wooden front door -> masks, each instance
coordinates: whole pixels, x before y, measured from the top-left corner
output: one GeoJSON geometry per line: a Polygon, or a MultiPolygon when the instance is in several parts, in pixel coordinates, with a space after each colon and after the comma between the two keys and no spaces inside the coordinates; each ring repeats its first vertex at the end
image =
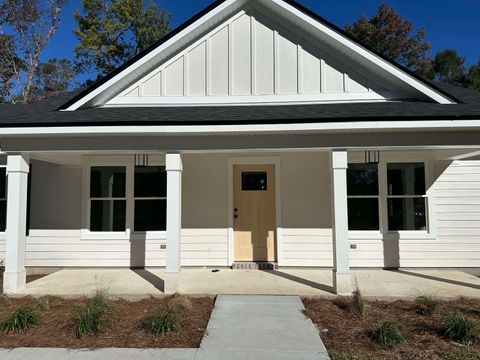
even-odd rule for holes
{"type": "Polygon", "coordinates": [[[234,165],[234,172],[234,253],[235,261],[275,261],[275,231],[276,227],[275,208],[275,165],[234,165]]]}

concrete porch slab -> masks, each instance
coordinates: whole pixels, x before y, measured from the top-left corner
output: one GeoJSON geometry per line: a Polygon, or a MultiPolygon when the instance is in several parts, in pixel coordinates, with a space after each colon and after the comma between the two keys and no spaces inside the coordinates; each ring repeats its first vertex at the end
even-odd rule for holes
{"type": "MultiPolygon", "coordinates": [[[[220,294],[263,295],[333,296],[332,289],[332,271],[327,269],[281,269],[277,271],[242,270],[219,269],[220,271],[214,272],[210,269],[183,269],[178,277],[179,283],[178,292],[191,295],[216,295],[220,294]]],[[[31,295],[35,296],[48,295],[68,296],[72,297],[90,295],[97,289],[105,289],[111,296],[139,298],[151,295],[156,296],[163,295],[165,272],[161,269],[132,270],[128,269],[90,269],[67,269],[59,271],[27,284],[21,295],[31,295]]],[[[422,295],[431,295],[441,298],[455,298],[460,296],[480,298],[480,278],[459,270],[435,270],[423,269],[391,271],[385,270],[365,270],[352,270],[352,277],[366,297],[382,299],[401,298],[412,298],[422,295]]]]}

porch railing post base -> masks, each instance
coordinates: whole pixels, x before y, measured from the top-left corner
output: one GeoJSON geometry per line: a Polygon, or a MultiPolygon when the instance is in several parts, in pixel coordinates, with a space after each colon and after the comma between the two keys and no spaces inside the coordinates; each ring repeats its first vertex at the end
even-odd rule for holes
{"type": "Polygon", "coordinates": [[[164,283],[164,293],[167,294],[174,294],[178,292],[179,292],[179,273],[167,273],[165,274],[164,283]]]}
{"type": "Polygon", "coordinates": [[[350,296],[352,293],[352,282],[351,273],[349,272],[338,272],[335,270],[333,270],[333,289],[335,293],[335,294],[343,296],[350,296]]]}

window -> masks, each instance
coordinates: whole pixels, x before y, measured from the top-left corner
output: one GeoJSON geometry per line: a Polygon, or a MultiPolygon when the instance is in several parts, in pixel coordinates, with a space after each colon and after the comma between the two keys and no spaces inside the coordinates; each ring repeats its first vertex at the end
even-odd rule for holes
{"type": "Polygon", "coordinates": [[[349,230],[379,230],[379,195],[378,172],[378,166],[375,164],[349,164],[347,174],[348,211],[349,230]]]}
{"type": "Polygon", "coordinates": [[[167,179],[165,167],[161,166],[157,166],[139,167],[135,167],[134,186],[134,230],[139,232],[148,231],[162,231],[166,230],[166,207],[167,179]]]}
{"type": "Polygon", "coordinates": [[[104,166],[100,167],[91,167],[90,178],[90,230],[103,232],[120,231],[125,231],[126,227],[126,167],[118,166],[104,166]]]}
{"type": "Polygon", "coordinates": [[[267,172],[242,172],[242,191],[267,191],[267,172]]]}
{"type": "Polygon", "coordinates": [[[6,223],[7,205],[6,178],[6,168],[1,166],[0,171],[0,232],[4,232],[6,229],[6,223]]]}
{"type": "Polygon", "coordinates": [[[426,196],[425,167],[423,163],[391,163],[387,165],[387,179],[388,193],[387,197],[388,217],[388,229],[391,231],[408,230],[426,230],[426,196]]]}

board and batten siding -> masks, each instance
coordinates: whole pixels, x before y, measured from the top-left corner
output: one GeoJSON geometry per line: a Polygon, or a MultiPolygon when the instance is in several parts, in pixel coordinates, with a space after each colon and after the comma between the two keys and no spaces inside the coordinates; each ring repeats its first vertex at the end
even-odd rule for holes
{"type": "Polygon", "coordinates": [[[435,168],[435,205],[437,221],[437,234],[435,239],[406,239],[400,241],[400,265],[404,267],[480,267],[480,161],[476,160],[472,161],[459,160],[451,162],[437,162],[435,168]]]}
{"type": "MultiPolygon", "coordinates": [[[[371,94],[377,99],[382,97],[376,92],[385,91],[380,81],[374,82],[371,75],[360,74],[357,70],[347,65],[348,61],[325,50],[329,46],[312,45],[299,35],[274,22],[257,10],[242,11],[164,63],[122,92],[118,97],[130,99],[133,104],[138,97],[181,97],[279,95],[290,95],[332,93],[371,94]]],[[[115,103],[115,97],[110,103],[115,103]]]]}

